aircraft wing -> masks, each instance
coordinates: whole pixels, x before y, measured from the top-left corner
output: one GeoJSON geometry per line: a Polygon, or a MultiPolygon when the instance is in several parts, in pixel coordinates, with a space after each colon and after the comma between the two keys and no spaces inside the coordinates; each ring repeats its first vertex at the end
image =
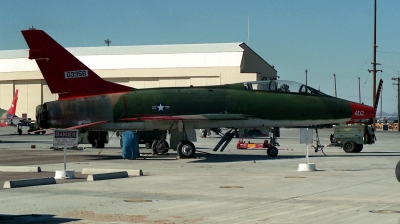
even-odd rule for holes
{"type": "MultiPolygon", "coordinates": [[[[107,123],[109,121],[107,120],[103,120],[105,121],[101,121],[89,123],[79,125],[66,128],[64,129],[69,130],[79,129],[81,128],[93,126],[99,124],[107,123]]],[[[56,128],[50,128],[48,129],[41,129],[36,131],[32,131],[31,133],[40,132],[44,130],[53,130],[56,128]]],[[[48,133],[49,135],[54,133],[48,133]]]]}
{"type": "Polygon", "coordinates": [[[89,123],[79,125],[66,128],[66,130],[80,129],[81,128],[88,127],[100,124],[106,123],[109,121],[107,120],[103,120],[105,121],[101,121],[89,123]]]}
{"type": "Polygon", "coordinates": [[[163,121],[186,121],[207,120],[246,120],[248,119],[246,115],[240,114],[199,114],[197,115],[180,115],[174,116],[170,115],[158,116],[140,116],[129,118],[124,118],[119,120],[124,121],[142,121],[151,120],[158,121],[156,120],[163,121]]]}

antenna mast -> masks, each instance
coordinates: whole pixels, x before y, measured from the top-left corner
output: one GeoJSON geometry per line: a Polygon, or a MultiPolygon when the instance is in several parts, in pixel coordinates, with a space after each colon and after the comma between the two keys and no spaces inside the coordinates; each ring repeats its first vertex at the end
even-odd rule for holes
{"type": "Polygon", "coordinates": [[[249,47],[249,38],[250,34],[249,21],[249,16],[248,18],[248,31],[247,44],[249,47]]]}

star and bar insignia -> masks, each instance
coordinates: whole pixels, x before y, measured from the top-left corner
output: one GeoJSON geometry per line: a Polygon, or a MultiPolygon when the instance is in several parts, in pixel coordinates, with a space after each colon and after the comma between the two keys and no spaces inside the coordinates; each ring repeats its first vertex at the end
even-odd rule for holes
{"type": "Polygon", "coordinates": [[[158,112],[162,112],[168,109],[170,109],[170,106],[163,105],[162,103],[157,104],[159,105],[153,106],[152,107],[153,110],[157,110],[158,112]]]}

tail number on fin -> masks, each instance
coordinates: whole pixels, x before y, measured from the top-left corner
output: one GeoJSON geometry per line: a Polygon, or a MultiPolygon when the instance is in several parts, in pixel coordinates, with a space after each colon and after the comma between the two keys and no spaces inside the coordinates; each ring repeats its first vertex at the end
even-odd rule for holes
{"type": "Polygon", "coordinates": [[[362,110],[360,111],[355,111],[354,115],[357,116],[364,116],[364,111],[362,110]]]}
{"type": "Polygon", "coordinates": [[[75,78],[88,77],[88,70],[77,70],[75,71],[67,71],[65,72],[65,76],[66,80],[68,78],[75,78]]]}

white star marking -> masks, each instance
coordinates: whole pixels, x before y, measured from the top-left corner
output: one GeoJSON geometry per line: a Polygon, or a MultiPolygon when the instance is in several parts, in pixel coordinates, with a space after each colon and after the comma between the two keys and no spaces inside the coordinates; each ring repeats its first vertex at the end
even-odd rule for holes
{"type": "Polygon", "coordinates": [[[159,112],[160,111],[164,111],[164,109],[165,105],[164,107],[161,103],[157,106],[159,112]]]}

